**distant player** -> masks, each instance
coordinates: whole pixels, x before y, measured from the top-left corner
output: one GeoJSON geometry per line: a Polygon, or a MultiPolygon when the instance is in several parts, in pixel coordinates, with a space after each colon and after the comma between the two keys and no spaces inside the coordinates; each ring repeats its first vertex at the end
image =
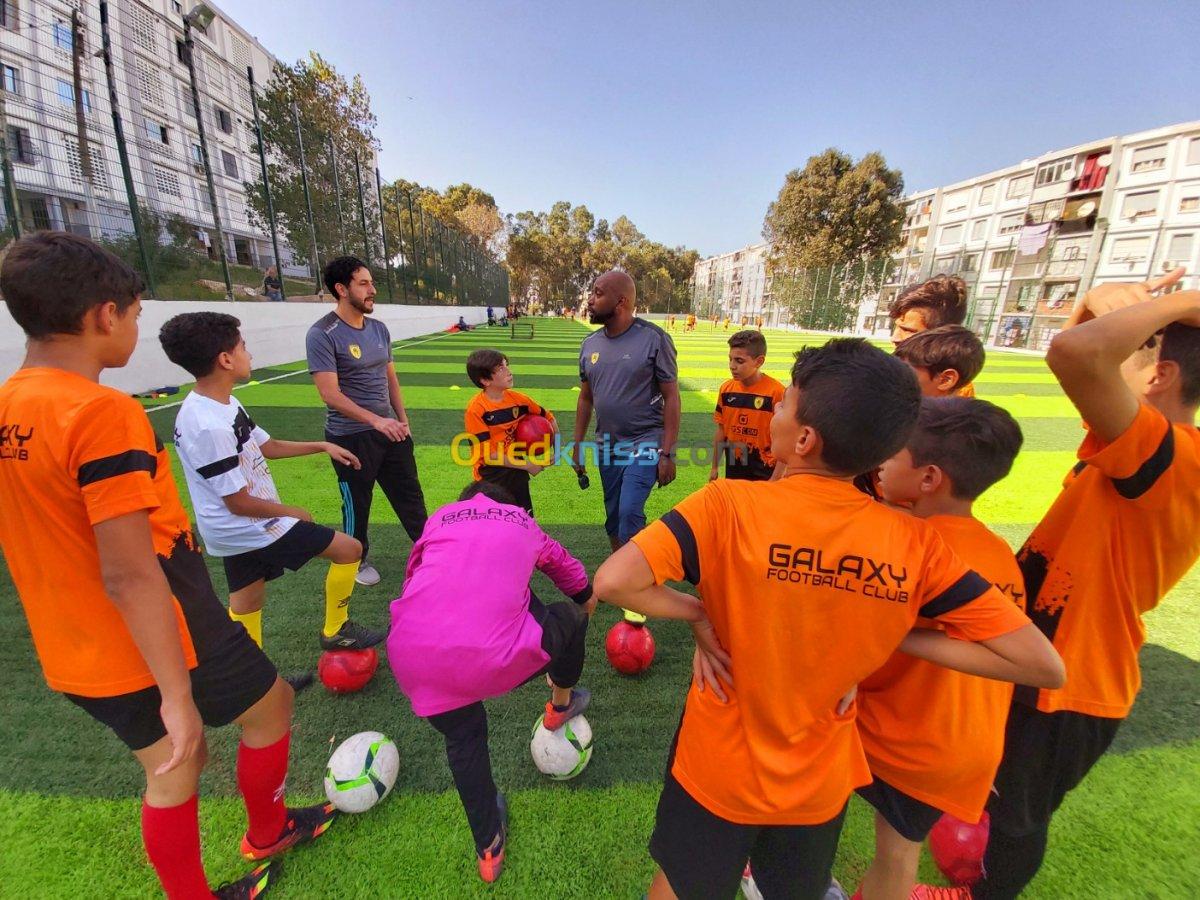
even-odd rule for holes
{"type": "Polygon", "coordinates": [[[177,315],[163,325],[159,337],[167,357],[196,378],[195,389],[184,399],[175,422],[175,443],[193,501],[198,528],[208,554],[222,558],[230,593],[229,606],[231,617],[242,624],[259,646],[263,646],[262,613],[267,583],[319,556],[330,561],[325,583],[325,615],[320,637],[321,649],[361,649],[381,642],[385,635],[348,620],[349,604],[361,556],[361,545],[353,537],[314,522],[307,509],[282,504],[266,460],[323,453],[342,466],[359,469],[359,460],[347,450],[331,442],[296,442],[275,439],[254,422],[232,392],[235,385],[250,378],[252,358],[239,329],[239,320],[225,313],[199,312],[177,315]]]}
{"type": "MultiPolygon", "coordinates": [[[[115,733],[145,769],[146,787],[140,813],[144,849],[169,900],[213,897],[201,859],[197,790],[206,755],[204,726],[240,725],[236,780],[250,821],[240,848],[246,858],[260,861],[325,832],[334,814],[329,804],[294,810],[284,806],[293,693],[246,631],[231,620],[216,596],[172,477],[170,458],[138,402],[98,381],[104,369],[125,367],[137,344],[142,280],[128,265],[86,238],[47,230],[10,243],[0,273],[0,289],[13,317],[29,338],[23,366],[0,387],[0,510],[0,540],[48,685],[115,733]]],[[[273,862],[214,892],[217,897],[250,900],[273,886],[277,872],[273,862]]],[[[109,866],[135,866],[122,841],[101,840],[94,845],[109,866]]],[[[65,735],[69,741],[88,742],[88,733],[65,735]]],[[[47,834],[42,838],[52,847],[62,837],[47,834]]]]}
{"type": "Polygon", "coordinates": [[[849,795],[870,780],[852,710],[840,716],[834,709],[848,690],[884,663],[896,649],[991,677],[1055,686],[1062,684],[1062,666],[1052,647],[1012,602],[958,559],[928,523],[865,497],[850,483],[853,475],[876,467],[903,447],[917,420],[921,396],[907,366],[859,339],[842,339],[799,352],[789,386],[772,422],[772,454],[786,465],[784,478],[769,482],[714,480],[641,532],[602,565],[594,578],[598,597],[647,615],[690,620],[697,640],[696,674],[672,751],[649,850],[659,866],[649,897],[733,897],[748,860],[764,896],[822,898],[826,890],[849,795]],[[666,587],[668,579],[698,584],[699,598],[666,587]],[[938,621],[947,631],[912,629],[919,615],[938,621]]]}
{"type": "Polygon", "coordinates": [[[464,430],[479,442],[473,468],[474,478],[501,485],[523,509],[532,515],[533,507],[530,491],[530,478],[542,471],[550,460],[548,453],[541,464],[525,455],[520,459],[513,459],[511,453],[515,439],[517,424],[524,415],[539,415],[549,420],[557,432],[557,423],[553,413],[525,394],[512,390],[513,376],[506,356],[495,349],[481,349],[472,352],[466,362],[467,375],[480,390],[469,402],[464,415],[464,430]]]}
{"type": "Polygon", "coordinates": [[[1026,582],[1030,617],[1054,644],[1068,668],[1065,688],[1015,691],[991,813],[991,836],[985,861],[986,876],[974,889],[975,898],[1015,898],[1036,875],[1046,850],[1050,820],[1067,793],[1080,783],[1110,744],[1141,687],[1138,652],[1146,637],[1142,619],[1200,558],[1200,435],[1193,424],[1200,402],[1200,291],[1183,291],[1152,299],[1153,293],[1179,281],[1183,268],[1145,283],[1098,285],[1080,299],[1066,329],[1054,338],[1046,361],[1086,423],[1087,432],[1061,493],[1017,554],[1026,582]]]}
{"type": "Polygon", "coordinates": [[[724,330],[728,331],[731,323],[731,318],[727,315],[725,317],[723,322],[724,330]]]}
{"type": "Polygon", "coordinates": [[[403,594],[391,604],[392,626],[387,643],[389,659],[402,692],[410,699],[415,714],[424,718],[445,737],[448,762],[474,838],[480,875],[486,883],[499,878],[507,850],[507,804],[493,781],[488,747],[487,718],[483,701],[501,695],[542,674],[547,674],[552,693],[541,722],[552,731],[587,709],[591,693],[576,686],[583,669],[587,626],[596,602],[584,566],[540,528],[498,484],[482,480],[467,487],[458,500],[435,511],[409,559],[403,594]],[[543,572],[574,602],[543,605],[528,587],[534,570],[543,572]]]}
{"type": "Polygon", "coordinates": [[[724,456],[726,477],[735,479],[770,480],[775,468],[775,461],[771,453],[770,425],[776,406],[782,402],[785,388],[781,383],[761,371],[764,364],[767,346],[765,336],[754,330],[740,331],[729,338],[729,367],[732,377],[720,386],[714,415],[715,429],[710,480],[718,478],[720,461],[724,456]]]}
{"type": "MultiPolygon", "coordinates": [[[[857,792],[875,808],[875,855],[857,896],[869,898],[908,898],[914,887],[922,842],[944,811],[973,824],[983,812],[1003,750],[1005,722],[1013,691],[1012,683],[966,675],[897,651],[882,668],[868,676],[857,688],[858,729],[874,781],[857,792]]],[[[880,466],[880,487],[884,500],[928,522],[962,561],[1002,592],[1019,609],[1024,609],[1024,582],[1008,544],[972,515],[974,499],[1007,475],[1022,444],[1021,429],[1009,413],[984,401],[952,397],[923,400],[918,424],[903,450],[880,466]]],[[[920,340],[931,330],[906,341],[897,352],[920,340]]],[[[932,621],[917,620],[921,627],[936,627],[932,621]]]]}
{"type": "Polygon", "coordinates": [[[910,365],[915,373],[924,397],[966,396],[963,390],[971,385],[984,366],[986,355],[982,342],[974,332],[960,325],[944,325],[918,333],[897,345],[894,352],[897,357],[910,365]]]}
{"type": "Polygon", "coordinates": [[[695,330],[696,324],[696,315],[689,313],[686,320],[685,331],[691,332],[695,330]]]}

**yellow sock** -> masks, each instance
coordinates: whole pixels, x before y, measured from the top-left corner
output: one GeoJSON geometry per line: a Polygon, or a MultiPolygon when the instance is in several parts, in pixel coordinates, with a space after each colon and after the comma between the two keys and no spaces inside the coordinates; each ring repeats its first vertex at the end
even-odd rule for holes
{"type": "Polygon", "coordinates": [[[230,615],[233,620],[242,624],[245,628],[251,637],[260,648],[263,646],[262,629],[262,609],[244,614],[239,614],[230,610],[230,615]]]}
{"type": "Polygon", "coordinates": [[[348,619],[349,600],[353,590],[359,563],[338,564],[331,563],[327,574],[325,591],[326,595],[325,620],[323,632],[326,637],[333,637],[348,619]]]}

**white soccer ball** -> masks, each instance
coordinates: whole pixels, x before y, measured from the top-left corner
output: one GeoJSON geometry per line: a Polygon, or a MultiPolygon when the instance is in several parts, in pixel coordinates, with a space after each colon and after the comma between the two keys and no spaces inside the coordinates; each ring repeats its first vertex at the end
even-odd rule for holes
{"type": "Polygon", "coordinates": [[[346,813],[361,813],[371,808],[388,795],[394,784],[398,773],[399,759],[396,745],[382,733],[366,730],[349,737],[338,746],[329,760],[324,780],[324,786],[327,797],[339,811],[346,813]]]}
{"type": "Polygon", "coordinates": [[[534,724],[530,746],[531,753],[535,765],[539,771],[556,780],[566,780],[576,777],[585,769],[592,755],[592,732],[587,719],[580,715],[569,720],[553,732],[544,728],[540,715],[534,724]]]}

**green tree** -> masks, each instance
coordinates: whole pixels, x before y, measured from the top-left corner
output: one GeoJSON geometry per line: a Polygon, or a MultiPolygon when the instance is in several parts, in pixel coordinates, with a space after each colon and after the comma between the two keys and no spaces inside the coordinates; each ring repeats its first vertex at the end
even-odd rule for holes
{"type": "Polygon", "coordinates": [[[764,222],[763,235],[773,247],[771,262],[773,271],[849,264],[858,260],[889,254],[898,245],[904,213],[900,200],[904,185],[901,172],[888,168],[883,156],[877,152],[869,153],[856,162],[845,152],[831,148],[816,156],[810,157],[804,169],[789,171],[776,200],[770,204],[764,222]]]}

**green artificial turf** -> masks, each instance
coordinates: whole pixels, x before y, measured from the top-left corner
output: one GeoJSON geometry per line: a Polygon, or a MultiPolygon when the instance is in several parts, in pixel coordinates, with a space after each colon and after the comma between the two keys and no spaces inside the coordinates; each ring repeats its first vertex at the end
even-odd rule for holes
{"type": "MultiPolygon", "coordinates": [[[[651,670],[636,679],[617,676],[603,659],[603,636],[618,614],[603,605],[592,625],[583,682],[595,691],[589,717],[597,747],[589,768],[573,783],[552,783],[535,772],[528,754],[529,724],[545,701],[545,689],[533,684],[489,704],[491,749],[497,782],[510,795],[513,829],[509,861],[500,884],[484,889],[475,873],[468,831],[451,784],[439,735],[413,716],[384,667],[361,694],[336,698],[317,687],[298,696],[289,789],[297,800],[316,800],[331,744],[359,730],[385,731],[398,744],[402,766],[393,796],[365,816],[342,818],[316,846],[289,855],[275,897],[640,897],[654,868],[645,852],[668,746],[679,716],[690,667],[689,633],[678,623],[653,624],[659,652],[651,670]]],[[[1047,863],[1026,896],[1052,898],[1169,898],[1200,896],[1200,626],[1200,572],[1189,575],[1147,620],[1143,693],[1110,752],[1066,803],[1054,823],[1047,863]]],[[[137,810],[140,770],[112,735],[45,688],[7,570],[0,570],[0,700],[4,740],[0,744],[0,897],[145,897],[156,884],[140,845],[137,810]]],[[[473,392],[462,363],[473,348],[495,345],[509,355],[517,387],[554,410],[570,434],[577,391],[577,349],[588,329],[579,323],[538,319],[534,341],[513,340],[500,328],[399,343],[395,356],[415,436],[421,477],[430,509],[452,500],[471,475],[451,461],[449,443],[463,428],[462,411],[473,392]]],[[[1027,444],[1010,477],[980,499],[978,514],[1016,547],[1054,498],[1080,435],[1077,417],[1038,357],[994,352],[977,384],[978,396],[1002,404],[1021,420],[1027,444]]],[[[325,566],[315,563],[270,585],[264,622],[266,650],[285,673],[315,664],[325,566]]],[[[531,487],[540,523],[594,570],[608,553],[598,474],[584,492],[568,467],[556,467],[539,474],[531,487]]],[[[201,787],[205,860],[214,883],[245,871],[235,847],[245,822],[232,771],[236,734],[227,729],[209,733],[210,763],[201,787]]],[[[321,435],[324,413],[302,362],[259,371],[237,394],[259,424],[281,439],[314,439],[321,435]]],[[[708,447],[712,436],[711,410],[722,379],[726,333],[702,327],[692,334],[676,331],[684,412],[680,447],[708,447]]],[[[384,577],[380,586],[355,590],[351,615],[369,625],[385,624],[388,603],[399,591],[410,543],[380,493],[372,514],[372,558],[384,577]]],[[[307,505],[320,523],[341,523],[334,475],[324,456],[273,462],[272,470],[285,502],[307,505]]],[[[853,800],[834,873],[848,886],[856,885],[869,859],[873,840],[867,808],[853,800]]],[[[646,512],[653,519],[706,481],[709,464],[680,465],[677,483],[653,492],[646,512]]],[[[793,350],[824,338],[769,331],[768,371],[784,381],[793,350]]],[[[156,429],[169,443],[178,396],[147,403],[156,429]]],[[[542,598],[555,598],[554,588],[539,574],[533,587],[542,598]]],[[[208,560],[219,592],[225,590],[221,567],[208,560]]],[[[923,860],[923,878],[936,880],[932,864],[923,860]]]]}

